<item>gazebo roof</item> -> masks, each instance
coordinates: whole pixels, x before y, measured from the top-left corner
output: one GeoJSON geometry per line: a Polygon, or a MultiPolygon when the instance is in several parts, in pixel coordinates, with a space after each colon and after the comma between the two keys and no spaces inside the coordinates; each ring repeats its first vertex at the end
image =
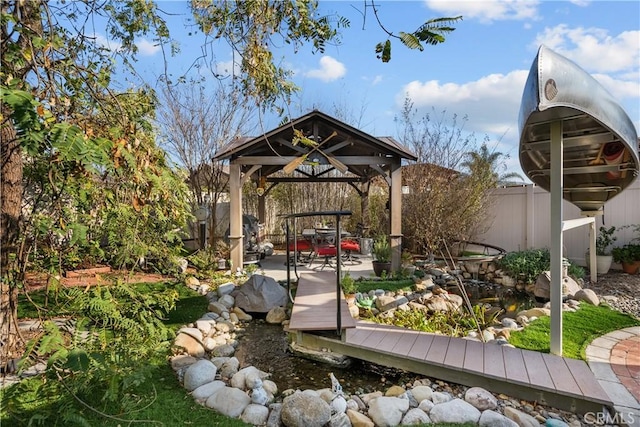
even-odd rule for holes
{"type": "Polygon", "coordinates": [[[314,149],[301,144],[293,145],[294,129],[301,131],[305,137],[319,142],[318,148],[307,157],[315,164],[324,166],[319,174],[308,174],[304,177],[298,176],[297,182],[315,178],[328,181],[340,179],[326,174],[326,170],[338,161],[348,167],[348,172],[343,173],[344,177],[351,177],[355,181],[365,181],[381,173],[388,174],[392,164],[400,164],[402,159],[417,160],[417,156],[392,137],[375,137],[317,110],[313,111],[287,123],[260,136],[251,138],[241,137],[235,139],[225,146],[215,155],[214,160],[229,160],[233,163],[241,163],[242,173],[246,172],[256,165],[261,165],[261,175],[266,177],[280,171],[294,160],[314,149]]]}

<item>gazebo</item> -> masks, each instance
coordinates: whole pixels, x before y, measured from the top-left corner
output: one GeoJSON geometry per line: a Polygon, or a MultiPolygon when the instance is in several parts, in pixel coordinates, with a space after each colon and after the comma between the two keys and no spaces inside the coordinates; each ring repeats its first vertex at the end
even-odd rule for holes
{"type": "Polygon", "coordinates": [[[376,176],[381,176],[390,187],[390,242],[392,250],[392,271],[399,269],[402,242],[401,217],[402,182],[401,175],[401,164],[403,159],[416,161],[416,155],[391,137],[375,137],[317,110],[313,111],[255,138],[239,137],[220,149],[213,160],[229,160],[230,232],[230,246],[232,266],[243,266],[242,201],[242,186],[248,180],[254,180],[259,190],[258,220],[264,222],[265,197],[274,186],[283,182],[346,182],[353,186],[363,198],[369,196],[360,190],[358,183],[366,183],[376,176]],[[310,169],[300,167],[310,162],[319,167],[310,169]]]}

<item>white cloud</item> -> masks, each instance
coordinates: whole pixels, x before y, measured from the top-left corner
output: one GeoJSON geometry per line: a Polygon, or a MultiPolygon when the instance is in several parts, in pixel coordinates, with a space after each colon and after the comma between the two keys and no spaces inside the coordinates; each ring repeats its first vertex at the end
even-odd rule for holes
{"type": "Polygon", "coordinates": [[[232,60],[228,60],[230,61],[217,62],[215,68],[216,74],[223,76],[240,75],[240,64],[232,60]]]}
{"type": "Polygon", "coordinates": [[[102,35],[96,32],[93,36],[95,39],[96,44],[112,52],[116,52],[120,50],[122,46],[121,43],[116,42],[108,39],[102,35]]]}
{"type": "Polygon", "coordinates": [[[334,81],[342,77],[346,74],[346,68],[344,64],[329,56],[322,56],[319,62],[320,68],[311,70],[305,73],[307,77],[320,79],[324,82],[329,82],[334,81]]]}
{"type": "Polygon", "coordinates": [[[374,86],[382,82],[383,80],[383,76],[381,75],[376,75],[371,83],[373,87],[374,86]]]}
{"type": "Polygon", "coordinates": [[[560,25],[550,28],[546,28],[542,33],[538,34],[534,42],[535,47],[544,44],[556,52],[572,60],[589,72],[599,72],[603,73],[637,71],[640,63],[640,31],[626,31],[614,36],[609,35],[607,30],[596,28],[571,28],[566,25],[560,25]]]}
{"type": "Polygon", "coordinates": [[[459,1],[445,0],[425,0],[426,5],[433,10],[448,16],[462,15],[464,19],[475,19],[483,23],[491,23],[495,21],[532,19],[537,20],[539,11],[538,7],[540,2],[536,0],[484,0],[480,1],[474,0],[459,1]]]}
{"type": "Polygon", "coordinates": [[[408,83],[396,97],[396,103],[400,109],[406,95],[412,100],[415,108],[428,113],[433,107],[436,111],[445,111],[449,114],[455,114],[460,117],[467,116],[469,120],[465,127],[466,131],[473,132],[479,137],[490,134],[493,139],[504,135],[505,140],[512,141],[517,141],[518,130],[517,123],[523,88],[528,74],[528,70],[517,70],[505,75],[501,74],[492,74],[471,82],[461,84],[432,81],[423,82],[415,81],[408,83]]]}
{"type": "Polygon", "coordinates": [[[135,44],[138,48],[140,53],[145,56],[152,56],[156,54],[156,53],[160,51],[160,46],[151,42],[146,39],[141,39],[135,44]]]}

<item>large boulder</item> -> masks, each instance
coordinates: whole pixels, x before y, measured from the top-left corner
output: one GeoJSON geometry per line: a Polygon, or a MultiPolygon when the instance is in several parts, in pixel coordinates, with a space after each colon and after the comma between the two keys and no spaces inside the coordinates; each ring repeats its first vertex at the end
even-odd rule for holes
{"type": "Polygon", "coordinates": [[[228,387],[223,387],[217,391],[206,400],[206,406],[217,411],[218,412],[229,417],[236,418],[240,417],[251,402],[250,397],[240,389],[228,387]]]}
{"type": "MultiPolygon", "coordinates": [[[[550,286],[551,282],[550,271],[545,271],[539,275],[533,288],[533,292],[536,297],[546,300],[550,300],[550,286]]],[[[563,276],[562,283],[563,288],[562,293],[564,297],[576,295],[575,294],[582,289],[575,280],[568,276],[563,276]]]]}
{"type": "Polygon", "coordinates": [[[368,414],[377,426],[393,426],[398,425],[409,408],[409,400],[396,397],[390,397],[384,396],[375,399],[370,402],[368,414]]]}
{"type": "Polygon", "coordinates": [[[282,404],[281,420],[285,426],[290,427],[306,426],[307,427],[322,427],[331,419],[331,409],[328,403],[323,400],[317,393],[310,393],[306,391],[304,392],[297,392],[285,398],[282,404]]]}
{"type": "Polygon", "coordinates": [[[186,371],[184,377],[184,386],[188,391],[192,391],[203,385],[214,381],[217,371],[216,367],[210,360],[202,359],[189,367],[186,371]]]}
{"type": "Polygon", "coordinates": [[[273,278],[261,275],[254,274],[239,288],[233,292],[236,306],[247,312],[264,313],[268,313],[272,308],[286,306],[288,298],[286,289],[277,283],[273,278]]]}
{"type": "Polygon", "coordinates": [[[455,399],[448,402],[437,404],[430,410],[429,415],[433,423],[471,423],[475,424],[480,420],[481,412],[469,403],[461,399],[455,399]]]}

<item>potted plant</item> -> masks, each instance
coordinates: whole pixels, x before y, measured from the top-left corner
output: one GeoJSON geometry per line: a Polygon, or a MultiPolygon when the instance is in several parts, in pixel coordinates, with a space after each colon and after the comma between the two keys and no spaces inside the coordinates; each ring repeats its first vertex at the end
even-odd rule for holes
{"type": "MultiPolygon", "coordinates": [[[[596,238],[596,268],[598,274],[605,274],[609,271],[612,261],[612,255],[609,249],[610,247],[618,238],[614,235],[616,229],[615,226],[608,227],[601,226],[597,237],[596,238]]],[[[590,258],[587,251],[587,264],[590,268],[589,261],[590,258]]]]}
{"type": "Polygon", "coordinates": [[[382,274],[384,270],[387,274],[391,272],[391,248],[388,240],[386,235],[382,235],[375,239],[373,246],[373,251],[374,259],[372,262],[374,272],[379,278],[382,274]]]}
{"type": "Polygon", "coordinates": [[[402,271],[403,275],[410,276],[415,275],[416,267],[413,262],[413,255],[406,249],[401,252],[401,263],[402,271]]]}
{"type": "Polygon", "coordinates": [[[624,272],[630,274],[636,274],[640,269],[640,244],[629,243],[621,247],[617,247],[613,248],[612,253],[613,260],[617,263],[620,263],[624,272]]]}

